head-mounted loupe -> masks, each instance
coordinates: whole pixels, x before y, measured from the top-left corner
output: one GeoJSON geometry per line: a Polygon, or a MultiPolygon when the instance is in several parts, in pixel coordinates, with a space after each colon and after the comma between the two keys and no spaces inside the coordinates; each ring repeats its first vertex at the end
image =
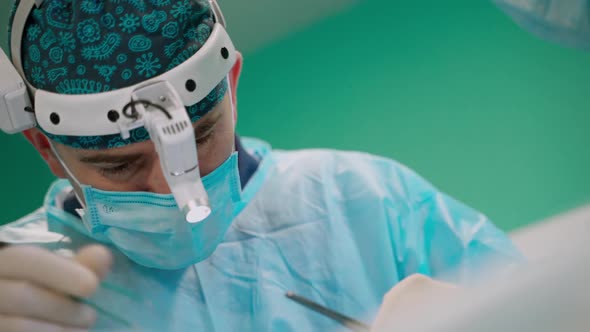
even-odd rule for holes
{"type": "Polygon", "coordinates": [[[0,50],[0,129],[10,134],[22,132],[37,125],[49,134],[71,136],[102,136],[120,134],[125,140],[133,129],[145,127],[154,143],[161,162],[162,170],[178,206],[185,213],[187,222],[200,222],[211,213],[208,196],[201,180],[193,127],[185,108],[196,104],[208,95],[229,73],[237,58],[235,47],[225,29],[225,22],[216,0],[210,0],[215,20],[213,31],[203,47],[189,59],[166,73],[129,87],[107,92],[82,95],[64,95],[37,89],[28,82],[23,71],[21,57],[21,44],[26,20],[34,7],[43,6],[43,0],[21,0],[16,11],[12,27],[11,46],[12,64],[4,52],[0,50]]]}

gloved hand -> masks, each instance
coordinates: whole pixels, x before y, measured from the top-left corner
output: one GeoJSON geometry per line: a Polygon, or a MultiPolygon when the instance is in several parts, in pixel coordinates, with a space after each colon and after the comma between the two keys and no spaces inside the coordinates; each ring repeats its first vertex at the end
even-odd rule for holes
{"type": "Polygon", "coordinates": [[[385,297],[376,319],[372,327],[371,331],[376,332],[383,332],[396,331],[396,321],[403,320],[407,309],[418,307],[432,299],[437,297],[446,296],[450,293],[458,293],[459,289],[457,286],[434,280],[422,275],[416,274],[406,278],[396,285],[385,297]]]}
{"type": "Polygon", "coordinates": [[[84,248],[72,259],[65,258],[44,249],[35,247],[13,246],[0,249],[0,331],[5,332],[27,331],[34,332],[62,332],[79,331],[87,329],[93,325],[96,319],[96,314],[93,309],[72,299],[72,296],[83,298],[92,295],[97,289],[102,278],[106,276],[110,269],[112,257],[108,250],[100,246],[92,246],[84,248]]]}

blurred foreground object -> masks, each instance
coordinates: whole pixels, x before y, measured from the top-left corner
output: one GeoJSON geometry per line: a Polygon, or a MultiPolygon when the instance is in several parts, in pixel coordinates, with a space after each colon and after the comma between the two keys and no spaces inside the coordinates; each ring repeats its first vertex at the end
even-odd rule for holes
{"type": "Polygon", "coordinates": [[[520,26],[541,38],[561,44],[566,46],[580,48],[590,52],[590,0],[493,0],[496,4],[516,21],[520,26]]]}
{"type": "Polygon", "coordinates": [[[516,245],[521,248],[530,260],[529,264],[499,279],[487,281],[460,294],[434,294],[428,301],[418,306],[403,308],[394,324],[378,331],[449,332],[467,331],[472,332],[520,332],[524,331],[547,332],[590,332],[590,246],[587,240],[590,233],[590,206],[581,208],[534,225],[513,235],[516,245]]]}

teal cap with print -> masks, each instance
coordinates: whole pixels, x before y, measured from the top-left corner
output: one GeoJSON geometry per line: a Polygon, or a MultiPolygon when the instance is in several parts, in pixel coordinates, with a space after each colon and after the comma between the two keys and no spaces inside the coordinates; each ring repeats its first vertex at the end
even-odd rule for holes
{"type": "MultiPolygon", "coordinates": [[[[195,54],[207,41],[215,25],[213,10],[208,0],[45,0],[40,7],[34,9],[27,20],[23,36],[21,54],[24,73],[27,79],[35,88],[62,94],[90,94],[116,90],[137,84],[173,69],[195,54]]],[[[60,136],[44,133],[52,140],[71,147],[83,149],[108,149],[148,140],[149,136],[144,127],[132,131],[129,139],[123,139],[119,134],[104,136],[60,136]]],[[[228,84],[224,78],[201,102],[186,108],[189,116],[193,122],[201,118],[222,100],[227,92],[228,84]]],[[[19,0],[14,4],[10,27],[19,0]]]]}

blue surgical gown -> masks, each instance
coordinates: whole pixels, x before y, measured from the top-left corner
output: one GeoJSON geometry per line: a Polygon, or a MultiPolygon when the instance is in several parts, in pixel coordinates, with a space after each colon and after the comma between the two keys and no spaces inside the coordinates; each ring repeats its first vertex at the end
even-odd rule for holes
{"type": "MultiPolygon", "coordinates": [[[[115,263],[107,281],[137,296],[128,297],[107,288],[101,288],[92,300],[102,307],[122,316],[135,325],[132,329],[101,314],[94,331],[340,331],[339,324],[285,298],[286,291],[293,291],[339,312],[370,323],[377,311],[384,295],[399,281],[409,275],[419,273],[459,282],[480,270],[487,258],[508,264],[518,261],[518,254],[508,238],[483,215],[446,196],[407,168],[391,160],[367,154],[327,150],[273,151],[266,143],[251,139],[244,139],[246,149],[262,161],[243,192],[247,205],[234,221],[223,242],[207,260],[183,270],[173,271],[155,270],[136,265],[114,249],[115,263]]],[[[41,246],[65,255],[95,241],[88,236],[80,221],[60,208],[60,201],[71,188],[67,181],[58,180],[49,190],[43,207],[29,216],[0,228],[0,241],[41,246]]]]}

